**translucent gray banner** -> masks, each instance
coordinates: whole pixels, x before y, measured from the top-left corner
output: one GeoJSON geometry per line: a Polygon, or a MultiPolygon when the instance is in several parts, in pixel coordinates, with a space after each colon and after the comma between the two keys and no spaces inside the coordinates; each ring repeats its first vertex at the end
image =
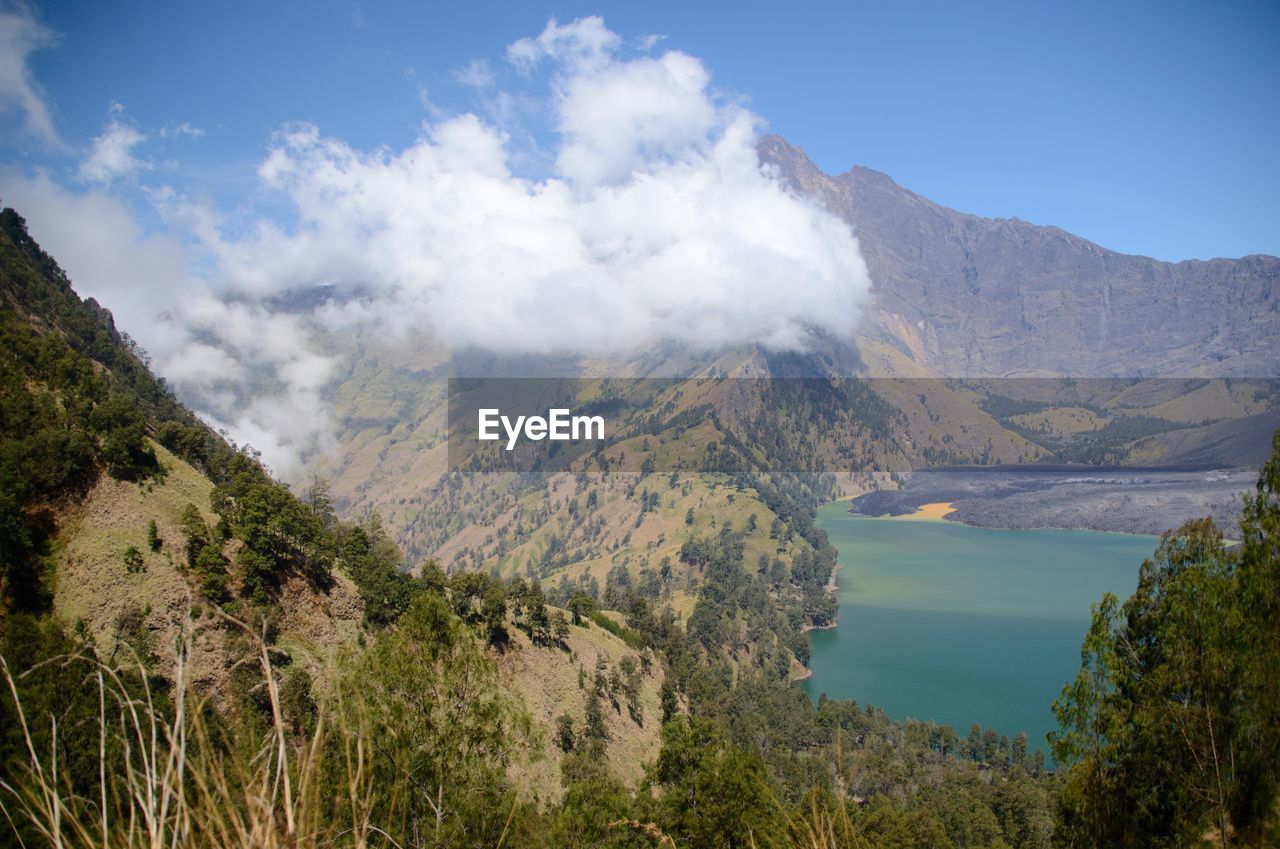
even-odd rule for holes
{"type": "Polygon", "coordinates": [[[448,460],[450,472],[609,472],[800,473],[891,471],[963,466],[1222,468],[1256,465],[1269,449],[1272,433],[1280,428],[1280,382],[1271,380],[1199,379],[1111,379],[737,378],[453,378],[448,386],[448,460]]]}

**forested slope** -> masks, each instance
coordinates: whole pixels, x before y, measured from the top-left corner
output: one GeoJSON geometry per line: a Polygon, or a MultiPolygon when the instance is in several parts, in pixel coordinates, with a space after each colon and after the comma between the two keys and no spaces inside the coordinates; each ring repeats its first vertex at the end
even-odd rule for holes
{"type": "Polygon", "coordinates": [[[268,476],[250,452],[227,445],[171,397],[102,309],[81,300],[8,210],[0,240],[4,380],[0,422],[4,587],[0,641],[6,692],[0,700],[0,770],[6,846],[358,846],[999,847],[1193,845],[1201,838],[1262,846],[1275,839],[1275,680],[1278,481],[1273,460],[1246,512],[1244,548],[1230,552],[1202,525],[1169,536],[1121,620],[1105,600],[1086,647],[1083,676],[1062,695],[1061,773],[1048,772],[1034,742],[996,730],[893,721],[872,706],[822,699],[815,705],[791,681],[808,648],[805,627],[829,621],[833,552],[812,513],[835,486],[824,474],[765,474],[751,463],[753,439],[734,446],[731,427],[717,432],[742,463],[729,471],[521,479],[493,517],[483,513],[483,483],[443,482],[448,509],[480,511],[468,522],[573,532],[496,551],[498,535],[460,548],[458,560],[496,569],[444,571],[429,560],[401,572],[403,557],[373,516],[355,524],[338,519],[325,483],[316,479],[298,497],[268,476]],[[590,532],[592,492],[606,526],[631,533],[649,562],[623,563],[590,532]],[[1219,741],[1223,754],[1206,770],[1204,741],[1219,741]],[[1178,804],[1164,804],[1170,780],[1185,788],[1178,804]],[[1142,643],[1136,665],[1116,649],[1142,643]],[[1223,610],[1226,628],[1197,629],[1223,610]],[[1168,725],[1171,694],[1185,707],[1168,725]]]}

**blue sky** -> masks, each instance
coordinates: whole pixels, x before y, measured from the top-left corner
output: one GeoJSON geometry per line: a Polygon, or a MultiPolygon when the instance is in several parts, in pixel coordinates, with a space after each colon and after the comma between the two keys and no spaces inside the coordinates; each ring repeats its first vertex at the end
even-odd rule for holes
{"type": "Polygon", "coordinates": [[[10,107],[0,119],[0,162],[23,169],[45,166],[56,179],[69,181],[114,104],[150,141],[148,156],[172,184],[234,204],[251,197],[267,141],[286,122],[305,121],[360,148],[410,145],[431,108],[447,113],[474,108],[474,95],[453,73],[478,58],[519,84],[502,57],[507,43],[538,33],[552,15],[563,21],[594,13],[624,39],[664,35],[657,49],[680,50],[702,59],[718,92],[738,99],[832,173],[858,163],[882,170],[913,190],[961,210],[1055,224],[1112,248],[1169,259],[1280,252],[1280,7],[1270,3],[988,4],[852,3],[841,4],[561,3],[386,4],[341,2],[106,3],[48,2],[33,10],[57,41],[30,54],[29,69],[63,147],[55,147],[23,130],[23,110],[10,107]],[[204,135],[158,138],[184,122],[204,135]]]}
{"type": "Polygon", "coordinates": [[[340,2],[49,2],[39,7],[0,0],[0,199],[18,209],[82,295],[95,297],[151,353],[156,371],[208,422],[258,449],[286,477],[332,447],[328,394],[355,340],[408,348],[625,358],[669,343],[710,351],[743,343],[803,351],[815,332],[848,339],[862,329],[876,287],[848,224],[782,188],[755,157],[757,134],[770,130],[801,146],[829,173],[864,164],[943,204],[974,213],[1055,224],[1113,249],[1175,259],[1280,252],[1277,11],[1262,4],[983,4],[981,13],[944,4],[889,3],[786,7],[775,4],[387,4],[340,2]]]}

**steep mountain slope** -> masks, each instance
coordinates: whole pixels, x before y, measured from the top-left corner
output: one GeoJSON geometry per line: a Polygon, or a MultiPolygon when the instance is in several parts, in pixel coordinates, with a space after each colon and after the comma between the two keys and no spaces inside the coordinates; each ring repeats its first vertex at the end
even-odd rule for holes
{"type": "MultiPolygon", "coordinates": [[[[111,314],[92,300],[82,302],[57,264],[29,237],[22,219],[11,209],[0,212],[0,350],[4,375],[0,390],[0,617],[9,612],[52,616],[112,658],[138,652],[162,675],[172,670],[172,646],[188,617],[221,611],[246,620],[269,620],[279,644],[302,650],[299,658],[353,644],[361,631],[366,605],[346,570],[310,570],[296,558],[304,550],[282,539],[297,530],[284,515],[273,516],[275,542],[233,531],[236,491],[287,506],[292,500],[250,457],[233,449],[182,406],[149,371],[144,354],[114,324],[111,314]]],[[[234,634],[230,628],[203,628],[190,658],[192,672],[204,692],[221,701],[232,676],[234,634]]]]}
{"type": "MultiPolygon", "coordinates": [[[[131,667],[137,657],[165,688],[178,678],[178,643],[189,634],[181,676],[228,715],[257,702],[242,673],[255,667],[254,644],[231,618],[264,635],[283,682],[314,681],[317,694],[335,686],[339,669],[387,632],[416,591],[450,592],[442,583],[416,583],[397,571],[403,558],[374,521],[351,526],[334,518],[324,488],[308,490],[305,502],[269,478],[251,454],[228,445],[177,402],[148,370],[145,357],[115,326],[109,311],[76,295],[68,278],[31,238],[13,209],[0,215],[0,581],[0,639],[34,621],[84,640],[103,661],[131,667]]],[[[509,637],[506,646],[485,648],[500,683],[543,729],[533,735],[533,758],[512,757],[508,768],[527,799],[556,800],[562,793],[558,747],[550,731],[561,714],[582,726],[585,705],[596,696],[572,684],[592,672],[622,682],[603,715],[602,767],[632,789],[657,751],[662,717],[657,698],[665,673],[617,634],[588,621],[571,626],[565,613],[551,610],[549,622],[566,622],[563,636],[534,640],[505,606],[498,614],[509,637]]],[[[461,615],[472,607],[461,589],[450,595],[461,615]]],[[[22,672],[21,658],[9,654],[10,670],[22,672]]]]}
{"type": "MultiPolygon", "coordinates": [[[[219,519],[209,507],[214,486],[204,475],[160,445],[152,446],[165,475],[143,485],[102,476],[81,501],[67,505],[52,545],[51,570],[53,612],[65,627],[82,630],[107,656],[126,658],[130,649],[150,651],[156,672],[171,675],[173,656],[167,649],[194,608],[202,609],[195,573],[187,564],[184,511],[195,504],[206,524],[214,527],[219,519]],[[154,523],[158,542],[153,549],[148,542],[149,526],[154,523]]],[[[357,588],[347,574],[338,571],[322,593],[300,576],[286,577],[271,611],[278,618],[276,644],[304,667],[315,668],[318,661],[355,644],[363,632],[364,604],[357,588]]],[[[215,627],[197,631],[189,659],[190,674],[203,691],[223,702],[238,653],[230,632],[215,627]]]]}
{"type": "Polygon", "coordinates": [[[608,743],[605,751],[610,774],[632,791],[642,784],[645,765],[653,762],[659,753],[662,718],[660,691],[664,678],[661,668],[649,666],[653,655],[637,651],[605,629],[585,621],[579,626],[571,625],[562,646],[539,646],[518,630],[513,633],[513,647],[497,660],[500,679],[522,701],[538,731],[536,741],[540,757],[516,765],[513,771],[520,783],[541,803],[561,800],[564,787],[560,760],[564,741],[556,739],[560,717],[568,717],[576,733],[586,725],[595,669],[631,670],[637,684],[633,702],[624,692],[616,692],[603,701],[601,714],[608,743]]]}
{"type": "Polygon", "coordinates": [[[873,340],[890,341],[915,362],[942,376],[1232,376],[1273,377],[1280,373],[1280,258],[1265,256],[1170,263],[1113,252],[1057,228],[1034,225],[1018,219],[987,219],[945,208],[896,184],[888,175],[858,166],[837,177],[821,173],[800,149],[773,135],[760,141],[760,156],[800,193],[813,198],[851,225],[858,237],[873,281],[876,312],[866,331],[873,340]]]}

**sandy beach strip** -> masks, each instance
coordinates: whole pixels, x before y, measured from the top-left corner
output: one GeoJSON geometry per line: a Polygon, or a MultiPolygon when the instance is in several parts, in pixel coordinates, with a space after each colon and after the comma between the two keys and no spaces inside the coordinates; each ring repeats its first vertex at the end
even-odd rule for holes
{"type": "Polygon", "coordinates": [[[934,502],[921,505],[914,513],[896,516],[886,517],[897,520],[922,521],[941,521],[946,519],[954,510],[952,502],[934,502]]]}

